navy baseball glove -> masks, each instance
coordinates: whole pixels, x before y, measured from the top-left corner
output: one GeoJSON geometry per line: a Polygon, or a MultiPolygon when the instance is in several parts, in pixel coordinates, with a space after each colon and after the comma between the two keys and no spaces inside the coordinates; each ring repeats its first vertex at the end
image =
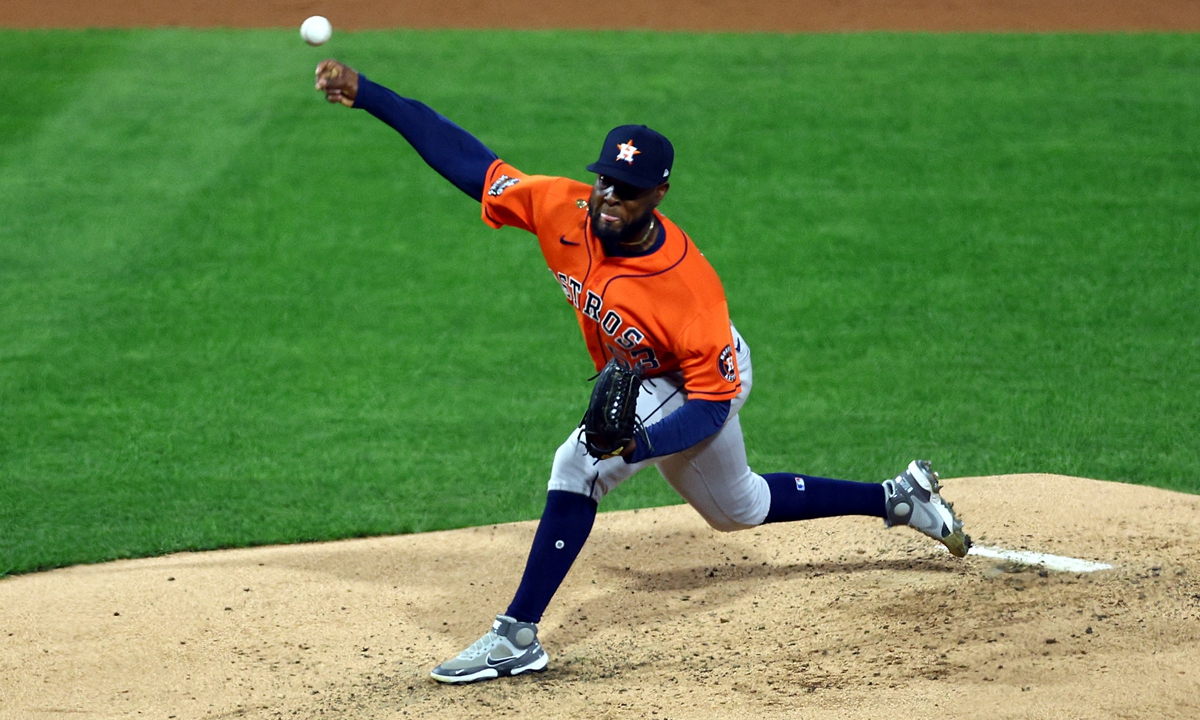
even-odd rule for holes
{"type": "Polygon", "coordinates": [[[624,367],[614,359],[609,361],[597,376],[588,408],[580,425],[584,428],[583,441],[588,453],[599,460],[618,456],[628,448],[635,437],[639,435],[645,438],[644,430],[636,414],[637,399],[641,384],[641,372],[624,367]]]}

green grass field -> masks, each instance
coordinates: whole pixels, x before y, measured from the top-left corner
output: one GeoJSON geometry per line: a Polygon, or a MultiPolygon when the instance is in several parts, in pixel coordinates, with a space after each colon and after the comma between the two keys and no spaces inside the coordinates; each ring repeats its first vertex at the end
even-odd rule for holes
{"type": "MultiPolygon", "coordinates": [[[[572,315],[530,236],[483,227],[476,205],[428,169],[394,132],[364,113],[327,106],[310,86],[316,61],[332,53],[401,93],[427,101],[526,171],[589,178],[584,170],[613,124],[644,121],[669,135],[678,150],[672,190],[662,208],[695,238],[724,279],[734,320],[755,352],[756,392],[742,415],[753,467],[879,481],[916,456],[931,457],[944,476],[1042,471],[1200,491],[1200,35],[705,35],[626,33],[403,32],[340,34],[324,49],[306,48],[292,31],[0,32],[0,79],[9,90],[0,122],[0,574],[177,550],[419,531],[537,517],[553,451],[580,419],[592,370],[572,315]]],[[[679,502],[653,471],[636,477],[601,506],[612,509],[679,502]]]]}

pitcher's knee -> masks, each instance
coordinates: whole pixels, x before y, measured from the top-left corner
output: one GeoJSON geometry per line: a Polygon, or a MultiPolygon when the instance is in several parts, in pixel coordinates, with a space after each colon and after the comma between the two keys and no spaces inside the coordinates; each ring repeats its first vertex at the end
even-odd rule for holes
{"type": "Polygon", "coordinates": [[[770,493],[769,486],[763,478],[747,469],[744,475],[736,481],[723,486],[728,491],[718,496],[710,496],[706,501],[702,495],[693,497],[689,500],[710,526],[721,532],[732,532],[760,526],[767,516],[770,505],[770,493]]]}
{"type": "Polygon", "coordinates": [[[710,527],[720,532],[728,533],[747,529],[757,527],[760,523],[748,522],[726,516],[720,517],[712,517],[705,515],[704,518],[710,527]]]}
{"type": "Polygon", "coordinates": [[[572,437],[562,444],[556,451],[547,490],[558,490],[591,496],[595,488],[597,473],[590,463],[581,445],[573,434],[572,437]]]}

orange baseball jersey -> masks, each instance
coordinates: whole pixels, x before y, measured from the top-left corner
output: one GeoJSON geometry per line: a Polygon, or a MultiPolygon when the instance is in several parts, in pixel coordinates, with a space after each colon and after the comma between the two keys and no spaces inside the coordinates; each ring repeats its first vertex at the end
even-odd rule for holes
{"type": "Polygon", "coordinates": [[[727,301],[718,275],[685,232],[655,210],[655,217],[667,234],[659,250],[641,257],[611,257],[604,255],[600,241],[591,234],[587,206],[592,186],[566,178],[525,174],[499,159],[489,167],[482,204],[482,219],[491,227],[513,226],[536,234],[547,265],[574,308],[583,336],[598,371],[614,356],[631,367],[639,364],[648,378],[681,371],[688,398],[720,401],[735,398],[741,386],[734,354],[727,301]]]}

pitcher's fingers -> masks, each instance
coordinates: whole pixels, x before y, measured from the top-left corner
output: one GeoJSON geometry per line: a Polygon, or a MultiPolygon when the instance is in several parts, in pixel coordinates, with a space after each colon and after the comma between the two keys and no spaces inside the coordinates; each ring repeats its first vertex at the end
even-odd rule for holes
{"type": "Polygon", "coordinates": [[[318,89],[323,87],[323,83],[330,79],[340,76],[340,64],[335,60],[330,58],[321,61],[315,69],[315,75],[318,89]]]}

